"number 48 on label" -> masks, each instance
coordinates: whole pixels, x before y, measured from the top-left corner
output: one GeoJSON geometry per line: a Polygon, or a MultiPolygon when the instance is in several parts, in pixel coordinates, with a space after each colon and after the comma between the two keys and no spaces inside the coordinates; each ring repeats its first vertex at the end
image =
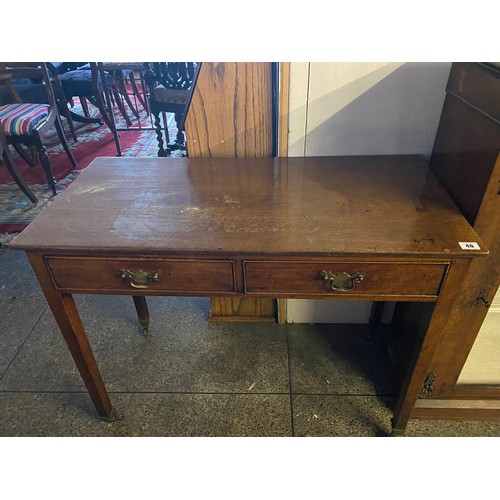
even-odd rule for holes
{"type": "Polygon", "coordinates": [[[459,242],[460,247],[465,250],[479,250],[480,248],[480,246],[475,242],[459,242]]]}

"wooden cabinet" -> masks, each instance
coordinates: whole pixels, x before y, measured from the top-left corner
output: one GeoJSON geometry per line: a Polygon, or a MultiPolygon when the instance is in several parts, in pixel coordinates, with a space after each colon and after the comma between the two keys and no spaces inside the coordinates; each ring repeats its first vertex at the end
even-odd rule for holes
{"type": "MultiPolygon", "coordinates": [[[[435,354],[429,369],[427,392],[418,400],[411,418],[482,419],[500,418],[500,385],[470,385],[456,383],[488,311],[487,305],[492,302],[500,282],[500,66],[475,63],[454,63],[451,69],[443,111],[430,163],[430,167],[474,229],[490,250],[490,256],[486,259],[474,261],[463,278],[461,293],[444,328],[444,336],[435,354]]],[[[422,317],[422,306],[402,304],[396,312],[396,320],[415,325],[415,312],[422,317]]],[[[395,337],[395,350],[404,358],[405,340],[395,337]]],[[[418,326],[412,329],[418,336],[418,326]]]]}

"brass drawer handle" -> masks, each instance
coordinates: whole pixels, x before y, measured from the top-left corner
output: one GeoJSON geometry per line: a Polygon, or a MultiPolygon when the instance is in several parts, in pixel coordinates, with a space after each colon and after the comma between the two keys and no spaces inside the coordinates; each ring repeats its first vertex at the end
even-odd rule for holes
{"type": "Polygon", "coordinates": [[[323,270],[320,273],[321,278],[328,283],[328,285],[332,290],[337,291],[346,291],[348,292],[354,290],[356,285],[362,282],[365,276],[366,272],[356,272],[351,275],[346,272],[342,271],[334,273],[329,271],[323,270]]]}
{"type": "Polygon", "coordinates": [[[121,277],[125,279],[133,288],[143,289],[147,288],[155,281],[159,281],[160,271],[145,272],[141,270],[135,271],[125,270],[121,269],[121,277]]]}

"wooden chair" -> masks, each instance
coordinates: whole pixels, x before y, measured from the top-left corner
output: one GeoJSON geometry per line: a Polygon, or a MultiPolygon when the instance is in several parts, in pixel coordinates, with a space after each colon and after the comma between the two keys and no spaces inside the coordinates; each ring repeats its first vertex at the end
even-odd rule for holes
{"type": "MultiPolygon", "coordinates": [[[[22,79],[15,79],[11,82],[22,102],[28,102],[40,104],[49,104],[47,96],[47,92],[44,84],[42,80],[22,79]]],[[[67,100],[65,97],[61,86],[56,83],[52,78],[57,75],[56,65],[60,63],[46,63],[49,75],[53,84],[53,89],[56,102],[60,115],[66,119],[69,129],[74,141],[76,142],[76,134],[74,124],[67,106],[67,100]]],[[[10,104],[14,102],[8,89],[4,86],[0,86],[0,105],[10,104]]],[[[24,66],[28,63],[8,63],[8,65],[15,66],[24,66]]]]}
{"type": "Polygon", "coordinates": [[[36,166],[39,159],[47,178],[48,183],[54,196],[56,195],[55,180],[53,176],[49,158],[43,140],[50,128],[54,125],[63,147],[73,167],[76,168],[76,162],[68,145],[63,129],[52,86],[45,63],[0,63],[0,81],[10,93],[13,103],[0,106],[0,124],[7,144],[11,144],[25,161],[32,167],[36,166]],[[47,93],[47,104],[42,104],[27,102],[23,102],[11,80],[25,78],[43,82],[47,93]],[[22,146],[31,147],[31,155],[22,146]]]}
{"type": "Polygon", "coordinates": [[[72,103],[74,97],[78,97],[84,114],[83,116],[70,111],[72,119],[77,122],[88,123],[105,123],[113,134],[118,156],[122,155],[118,132],[114,118],[113,111],[113,104],[115,101],[128,126],[131,126],[131,121],[126,112],[121,99],[112,100],[113,94],[116,97],[118,93],[115,80],[112,74],[104,70],[102,63],[90,62],[81,67],[57,75],[58,84],[60,84],[67,99],[67,104],[72,103]],[[98,109],[100,116],[95,118],[90,117],[87,101],[98,109]]]}
{"type": "Polygon", "coordinates": [[[159,150],[158,157],[169,156],[172,150],[185,149],[185,121],[201,65],[201,62],[155,62],[153,63],[144,63],[145,67],[144,78],[149,89],[150,111],[153,115],[159,150]],[[178,131],[175,143],[169,144],[169,137],[166,113],[174,113],[178,131]],[[167,147],[164,147],[160,117],[160,112],[162,115],[167,147]]]}
{"type": "MultiPolygon", "coordinates": [[[[125,103],[140,124],[140,113],[138,107],[139,103],[149,117],[149,110],[148,101],[145,95],[145,84],[143,78],[143,72],[144,70],[143,63],[135,62],[102,62],[102,69],[113,76],[113,85],[109,90],[119,109],[126,109],[124,103],[125,103]],[[136,78],[140,79],[137,82],[136,78]],[[131,97],[133,97],[133,103],[131,97]]],[[[127,116],[126,120],[127,128],[131,128],[131,124],[127,116]]]]}
{"type": "Polygon", "coordinates": [[[16,165],[10,153],[8,146],[1,124],[0,125],[0,155],[7,169],[15,182],[25,195],[29,198],[32,203],[37,203],[38,199],[37,198],[25,182],[20,174],[16,165]]]}

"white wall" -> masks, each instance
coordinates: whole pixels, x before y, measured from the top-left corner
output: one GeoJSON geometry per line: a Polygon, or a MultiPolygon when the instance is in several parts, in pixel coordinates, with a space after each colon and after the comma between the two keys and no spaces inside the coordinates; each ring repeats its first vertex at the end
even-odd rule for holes
{"type": "Polygon", "coordinates": [[[496,294],[470,353],[458,381],[459,384],[500,384],[500,288],[496,294]]]}
{"type": "MultiPolygon", "coordinates": [[[[442,109],[451,63],[326,63],[291,63],[290,74],[290,90],[288,156],[321,156],[387,154],[416,154],[430,157],[442,109]]],[[[368,321],[372,303],[362,302],[287,300],[287,321],[302,323],[327,322],[340,323],[360,323],[368,321]]],[[[387,308],[385,320],[389,319],[393,309],[387,308]]]]}

